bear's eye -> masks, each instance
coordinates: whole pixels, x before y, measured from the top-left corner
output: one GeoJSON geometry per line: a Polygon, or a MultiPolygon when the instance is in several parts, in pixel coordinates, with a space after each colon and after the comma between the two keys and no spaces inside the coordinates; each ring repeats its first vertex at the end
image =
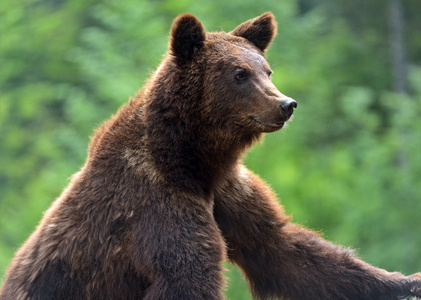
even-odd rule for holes
{"type": "Polygon", "coordinates": [[[273,71],[269,69],[268,74],[268,75],[270,78],[273,73],[273,71]]]}
{"type": "Polygon", "coordinates": [[[235,79],[240,82],[241,82],[245,81],[248,77],[248,76],[247,72],[243,69],[240,69],[235,72],[235,79]]]}

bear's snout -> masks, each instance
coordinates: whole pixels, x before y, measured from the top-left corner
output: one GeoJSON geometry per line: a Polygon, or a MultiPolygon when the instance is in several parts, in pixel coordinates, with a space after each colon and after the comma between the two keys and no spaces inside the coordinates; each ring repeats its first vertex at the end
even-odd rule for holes
{"type": "Polygon", "coordinates": [[[287,99],[282,99],[280,104],[279,107],[283,115],[288,119],[292,116],[295,107],[296,109],[297,107],[297,103],[294,99],[290,98],[285,98],[287,99]]]}

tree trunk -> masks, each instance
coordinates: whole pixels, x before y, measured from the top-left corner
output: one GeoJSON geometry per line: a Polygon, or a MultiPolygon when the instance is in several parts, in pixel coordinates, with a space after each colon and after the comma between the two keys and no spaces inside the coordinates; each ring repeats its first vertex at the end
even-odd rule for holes
{"type": "Polygon", "coordinates": [[[393,78],[392,82],[393,90],[398,93],[403,94],[408,94],[407,85],[407,64],[405,52],[404,33],[404,28],[403,9],[402,5],[401,0],[389,0],[389,4],[390,16],[389,20],[390,40],[392,63],[392,74],[393,78]]]}
{"type": "MultiPolygon", "coordinates": [[[[390,14],[389,21],[389,34],[391,54],[392,80],[392,87],[394,92],[403,95],[408,95],[407,61],[405,52],[404,31],[404,24],[403,9],[401,0],[389,0],[389,10],[390,14]]],[[[400,132],[401,144],[397,155],[397,164],[404,177],[408,172],[408,167],[407,156],[405,148],[407,139],[407,132],[405,127],[401,125],[400,132]]],[[[401,107],[398,104],[397,107],[401,107]]]]}

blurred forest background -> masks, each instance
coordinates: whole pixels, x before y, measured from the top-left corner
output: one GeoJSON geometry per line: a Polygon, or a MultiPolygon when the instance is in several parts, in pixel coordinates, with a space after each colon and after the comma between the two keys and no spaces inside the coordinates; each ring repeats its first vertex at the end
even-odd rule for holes
{"type": "MultiPolygon", "coordinates": [[[[15,1],[0,1],[0,277],[2,277],[15,251],[34,229],[46,209],[68,183],[68,178],[84,164],[88,142],[95,127],[112,114],[135,93],[158,64],[166,51],[170,26],[174,17],[183,12],[193,13],[201,20],[208,31],[231,30],[240,23],[267,11],[272,11],[277,17],[279,32],[267,55],[274,71],[273,82],[283,93],[296,99],[299,103],[294,119],[285,130],[266,136],[264,142],[253,149],[246,159],[247,166],[260,175],[275,189],[288,213],[293,214],[294,221],[324,233],[325,237],[337,243],[357,249],[360,256],[376,266],[409,274],[421,270],[421,20],[421,0],[244,0],[240,1],[160,0],[19,0],[15,1]]],[[[251,299],[238,268],[228,265],[229,287],[226,293],[229,299],[251,299]]]]}

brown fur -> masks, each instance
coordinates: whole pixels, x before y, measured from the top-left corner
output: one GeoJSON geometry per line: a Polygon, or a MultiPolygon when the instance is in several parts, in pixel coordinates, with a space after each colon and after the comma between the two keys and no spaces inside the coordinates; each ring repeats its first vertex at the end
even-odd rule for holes
{"type": "Polygon", "coordinates": [[[244,151],[264,133],[280,129],[291,115],[296,103],[279,92],[270,81],[270,68],[262,55],[277,32],[273,14],[267,13],[238,26],[232,33],[206,33],[201,23],[193,15],[182,15],[175,20],[171,30],[170,51],[158,69],[138,95],[98,129],[92,138],[86,163],[73,177],[69,185],[46,213],[39,226],[17,253],[10,266],[0,294],[0,300],[28,299],[223,299],[224,280],[221,263],[226,258],[242,267],[256,299],[401,299],[410,295],[421,296],[421,282],[419,273],[409,277],[375,268],[355,257],[352,252],[327,242],[314,233],[291,223],[267,185],[243,166],[241,160],[244,151]]]}

